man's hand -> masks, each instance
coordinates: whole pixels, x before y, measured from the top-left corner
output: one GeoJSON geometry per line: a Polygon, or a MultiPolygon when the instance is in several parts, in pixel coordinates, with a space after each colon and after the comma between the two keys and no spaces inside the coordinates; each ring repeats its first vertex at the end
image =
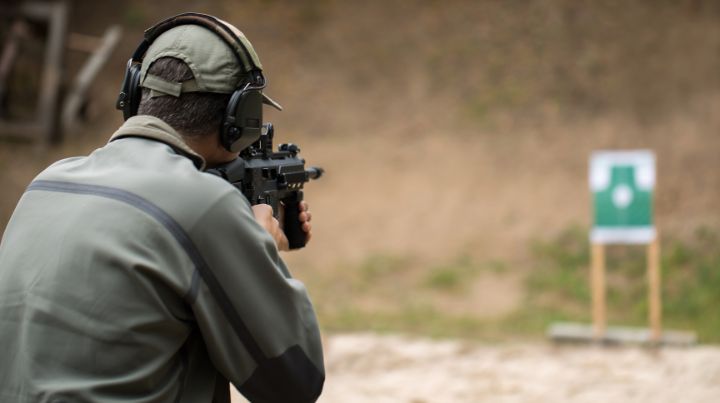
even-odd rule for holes
{"type": "Polygon", "coordinates": [[[288,251],[288,241],[277,219],[273,215],[273,210],[271,206],[267,204],[259,204],[251,206],[256,220],[274,239],[279,250],[288,251]]]}
{"type": "MultiPolygon", "coordinates": [[[[256,221],[272,236],[276,243],[278,250],[285,251],[289,250],[287,237],[285,235],[279,221],[273,215],[272,206],[265,204],[252,205],[252,208],[256,221]]],[[[300,209],[299,220],[302,224],[302,228],[306,235],[306,242],[310,242],[312,226],[310,222],[312,218],[308,204],[303,201],[300,204],[300,209]]]]}
{"type": "Polygon", "coordinates": [[[309,210],[309,205],[304,201],[300,201],[300,210],[299,219],[302,224],[302,228],[306,235],[306,243],[309,242],[312,236],[312,226],[310,222],[312,218],[312,214],[309,210]]]}

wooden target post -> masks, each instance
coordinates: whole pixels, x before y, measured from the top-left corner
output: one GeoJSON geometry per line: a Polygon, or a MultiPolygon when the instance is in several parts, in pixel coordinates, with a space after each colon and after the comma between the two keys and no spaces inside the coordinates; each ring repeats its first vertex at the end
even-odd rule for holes
{"type": "MultiPolygon", "coordinates": [[[[605,244],[593,242],[591,250],[591,278],[593,337],[597,342],[606,339],[607,325],[606,283],[605,278],[606,267],[605,262],[605,244]]],[[[659,240],[656,238],[647,245],[648,310],[649,336],[649,342],[660,343],[662,336],[662,312],[661,289],[661,277],[659,263],[659,240]]]]}
{"type": "Polygon", "coordinates": [[[606,334],[607,322],[606,296],[605,267],[605,249],[603,244],[592,244],[591,251],[591,287],[592,309],[593,333],[593,337],[598,340],[603,338],[606,334]]]}
{"type": "Polygon", "coordinates": [[[655,181],[655,158],[653,152],[646,150],[631,151],[602,151],[593,153],[590,159],[590,173],[589,178],[594,210],[594,223],[590,235],[591,251],[590,274],[592,325],[572,323],[558,323],[551,325],[548,334],[555,341],[590,341],[606,343],[623,343],[693,345],[697,339],[693,332],[670,331],[662,329],[661,279],[660,260],[660,242],[653,220],[653,197],[655,181]],[[608,326],[608,313],[606,297],[606,245],[623,244],[645,245],[647,250],[648,328],[640,328],[608,326]]]}
{"type": "Polygon", "coordinates": [[[651,340],[654,342],[661,342],[662,313],[661,290],[661,278],[660,263],[659,259],[660,255],[660,250],[659,239],[657,238],[648,246],[647,255],[647,268],[649,287],[649,321],[651,332],[651,340]]]}

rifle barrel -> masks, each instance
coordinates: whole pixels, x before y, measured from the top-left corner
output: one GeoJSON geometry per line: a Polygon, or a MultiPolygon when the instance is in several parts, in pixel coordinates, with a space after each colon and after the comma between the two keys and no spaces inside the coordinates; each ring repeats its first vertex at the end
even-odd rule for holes
{"type": "Polygon", "coordinates": [[[320,167],[308,167],[310,168],[306,169],[306,173],[309,179],[317,179],[321,177],[324,173],[324,169],[320,167]]]}

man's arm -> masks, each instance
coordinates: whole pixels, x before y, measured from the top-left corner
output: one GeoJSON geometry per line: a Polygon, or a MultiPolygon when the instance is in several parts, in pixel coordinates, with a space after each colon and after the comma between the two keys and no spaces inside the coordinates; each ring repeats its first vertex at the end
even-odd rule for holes
{"type": "MultiPolygon", "coordinates": [[[[249,205],[239,192],[232,192],[220,199],[193,227],[191,235],[206,263],[206,268],[198,270],[192,308],[214,365],[252,402],[314,402],[320,394],[324,380],[324,370],[319,331],[314,311],[303,284],[292,278],[278,252],[276,241],[265,228],[258,223],[249,205]]],[[[303,217],[309,222],[309,212],[303,217]]]]}

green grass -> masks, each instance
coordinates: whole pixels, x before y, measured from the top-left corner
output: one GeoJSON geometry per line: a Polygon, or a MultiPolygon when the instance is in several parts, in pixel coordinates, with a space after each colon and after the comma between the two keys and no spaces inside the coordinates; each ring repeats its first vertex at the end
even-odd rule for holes
{"type": "Polygon", "coordinates": [[[430,267],[421,286],[432,289],[442,291],[467,291],[467,285],[471,284],[472,280],[485,271],[499,274],[507,272],[507,266],[504,262],[496,261],[479,262],[467,255],[461,255],[450,262],[430,267]]]}
{"type": "Polygon", "coordinates": [[[473,291],[471,285],[476,278],[484,273],[501,274],[507,272],[507,265],[497,261],[478,261],[464,254],[447,262],[439,264],[429,264],[412,258],[380,254],[369,256],[360,263],[310,277],[306,281],[318,313],[321,325],[328,331],[365,331],[413,333],[436,337],[448,337],[501,338],[496,322],[489,323],[466,313],[471,309],[451,311],[443,310],[441,301],[463,304],[471,304],[469,297],[473,291]]]}
{"type": "MultiPolygon", "coordinates": [[[[534,258],[524,279],[525,297],[517,310],[503,317],[490,319],[472,315],[472,283],[484,274],[503,276],[512,272],[511,264],[497,261],[479,261],[463,254],[445,263],[429,265],[411,258],[385,255],[371,256],[359,264],[341,268],[321,277],[311,278],[308,284],[323,327],[331,331],[367,331],[412,333],[435,337],[454,337],[493,340],[512,338],[543,337],[549,324],[556,321],[573,321],[590,323],[589,254],[588,232],[586,228],[571,227],[549,240],[537,241],[531,246],[534,258]]],[[[670,238],[662,240],[661,257],[663,304],[663,326],[669,329],[694,330],[703,343],[720,343],[720,247],[720,230],[702,228],[692,238],[683,241],[670,238]]],[[[608,292],[607,296],[609,325],[647,326],[646,256],[644,246],[608,246],[606,250],[608,292]]]]}
{"type": "Polygon", "coordinates": [[[403,305],[390,312],[380,312],[364,310],[351,306],[347,306],[332,313],[321,313],[321,322],[326,330],[333,331],[370,331],[382,333],[391,333],[398,332],[422,335],[435,338],[455,337],[488,340],[501,340],[507,336],[506,330],[497,322],[489,322],[467,315],[455,315],[435,309],[431,304],[415,304],[403,305]]]}
{"type": "Polygon", "coordinates": [[[460,257],[448,263],[431,267],[426,275],[422,285],[431,289],[449,291],[457,291],[471,278],[475,276],[480,269],[477,265],[469,256],[460,256],[460,257]]]}
{"type": "MultiPolygon", "coordinates": [[[[665,328],[692,330],[696,331],[701,342],[720,343],[720,315],[717,310],[720,305],[720,252],[718,231],[702,227],[690,240],[663,239],[661,243],[661,257],[663,312],[663,323],[665,328]]],[[[570,228],[552,241],[537,243],[534,248],[538,265],[528,278],[528,310],[539,317],[558,317],[566,320],[587,321],[590,303],[589,280],[589,246],[587,240],[587,231],[579,228],[570,228]]],[[[607,295],[609,324],[647,326],[648,305],[647,300],[646,255],[644,246],[608,246],[606,250],[608,286],[607,295]]]]}

